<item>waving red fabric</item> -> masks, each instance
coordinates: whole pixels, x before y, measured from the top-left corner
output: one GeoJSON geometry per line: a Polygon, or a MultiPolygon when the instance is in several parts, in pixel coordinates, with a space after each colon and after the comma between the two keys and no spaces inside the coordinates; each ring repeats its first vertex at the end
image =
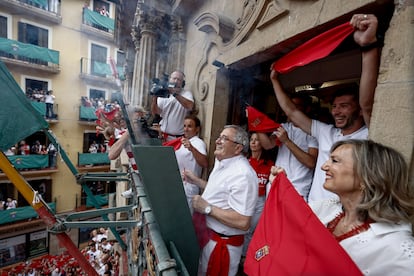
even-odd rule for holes
{"type": "Polygon", "coordinates": [[[272,132],[276,130],[277,128],[281,126],[281,125],[277,123],[272,120],[267,116],[251,106],[249,106],[245,109],[247,109],[248,117],[248,129],[249,131],[262,132],[272,132]]]}
{"type": "Polygon", "coordinates": [[[166,142],[163,142],[162,146],[169,146],[173,147],[175,151],[179,149],[182,144],[181,141],[182,138],[180,137],[166,142]]]}
{"type": "Polygon", "coordinates": [[[243,270],[250,276],[267,275],[327,275],[346,276],[363,275],[349,256],[316,216],[307,204],[296,191],[284,173],[280,173],[274,180],[263,212],[249,246],[243,270]]]}
{"type": "MultiPolygon", "coordinates": [[[[251,106],[249,106],[246,108],[248,120],[248,130],[252,132],[268,133],[274,131],[281,126],[279,123],[277,123],[272,120],[267,116],[251,106]]],[[[281,143],[278,138],[277,140],[276,138],[276,145],[280,147],[281,143]]]]}
{"type": "Polygon", "coordinates": [[[355,31],[348,21],[347,22],[334,28],[327,31],[313,38],[295,49],[284,56],[274,63],[273,68],[280,73],[286,73],[292,70],[297,67],[306,65],[314,61],[322,58],[327,56],[347,37],[355,31]]]}

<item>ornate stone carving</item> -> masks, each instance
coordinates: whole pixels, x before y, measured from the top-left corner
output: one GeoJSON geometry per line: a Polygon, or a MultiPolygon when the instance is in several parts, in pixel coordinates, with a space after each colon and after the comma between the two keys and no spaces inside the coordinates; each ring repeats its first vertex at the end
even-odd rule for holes
{"type": "Polygon", "coordinates": [[[233,36],[235,27],[232,21],[224,16],[213,13],[207,12],[202,14],[194,20],[194,24],[198,27],[199,30],[208,33],[214,33],[221,38],[224,43],[229,41],[233,36]]]}

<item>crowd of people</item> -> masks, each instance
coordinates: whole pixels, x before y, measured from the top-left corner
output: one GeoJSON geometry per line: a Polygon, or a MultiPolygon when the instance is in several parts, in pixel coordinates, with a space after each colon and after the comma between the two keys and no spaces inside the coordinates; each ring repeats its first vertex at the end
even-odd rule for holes
{"type": "Polygon", "coordinates": [[[43,144],[38,140],[35,141],[31,146],[27,144],[25,140],[23,140],[19,142],[19,143],[5,151],[4,152],[5,156],[24,155],[48,155],[48,163],[49,167],[54,168],[56,167],[56,162],[57,152],[56,148],[53,143],[49,143],[47,146],[43,144]]]}
{"type": "MultiPolygon", "coordinates": [[[[215,141],[213,168],[206,180],[202,178],[202,170],[209,167],[206,145],[199,136],[201,129],[200,119],[192,113],[194,102],[193,94],[185,88],[185,74],[177,70],[170,74],[168,96],[152,95],[151,113],[161,117],[158,127],[159,137],[165,146],[173,146],[181,176],[190,212],[197,223],[196,228],[201,251],[199,271],[201,275],[236,275],[243,272],[243,262],[269,194],[274,190],[271,185],[275,177],[281,173],[285,174],[303,201],[308,204],[329,232],[349,255],[362,273],[378,275],[383,274],[410,275],[414,273],[414,239],[410,222],[414,216],[414,190],[408,179],[408,166],[401,154],[391,148],[367,139],[379,65],[379,49],[369,45],[377,45],[377,18],[373,15],[354,14],[350,22],[354,29],[353,39],[362,49],[362,71],[359,87],[336,91],[331,102],[332,124],[310,118],[307,109],[309,102],[306,97],[289,97],[280,83],[278,73],[272,65],[270,76],[275,96],[288,121],[271,132],[249,132],[239,125],[225,125],[215,141]],[[276,158],[268,156],[268,150],[277,147],[278,151],[276,158]]],[[[81,103],[86,106],[95,106],[107,113],[116,110],[112,117],[97,117],[104,120],[100,129],[111,142],[108,152],[109,159],[114,160],[124,151],[128,157],[130,171],[136,173],[140,170],[136,165],[129,140],[130,136],[119,108],[99,100],[94,104],[84,97],[81,103]]],[[[107,239],[100,231],[94,231],[85,255],[101,275],[109,270],[116,271],[115,253],[106,248],[107,239]]],[[[142,125],[143,109],[136,108],[134,122],[142,125]]],[[[128,197],[133,196],[132,186],[123,196],[128,197]]]]}
{"type": "MultiPolygon", "coordinates": [[[[369,45],[377,45],[377,18],[373,15],[355,14],[350,22],[354,29],[353,39],[362,49],[362,70],[360,84],[355,90],[349,87],[334,93],[331,105],[332,124],[309,118],[306,109],[306,99],[290,98],[279,81],[277,72],[272,65],[270,76],[276,99],[289,120],[271,133],[254,133],[249,135],[245,129],[236,125],[225,125],[216,141],[214,153],[215,161],[213,169],[205,181],[196,170],[180,167],[183,183],[193,217],[198,217],[196,227],[201,249],[200,265],[199,269],[202,275],[235,275],[243,270],[243,258],[266,200],[271,182],[278,173],[285,173],[304,202],[310,204],[318,217],[364,274],[373,271],[410,275],[414,268],[414,260],[411,253],[414,243],[410,225],[414,212],[414,196],[407,177],[408,167],[401,155],[392,149],[367,139],[374,94],[377,82],[379,63],[379,49],[369,45]],[[278,145],[277,159],[270,162],[265,157],[265,149],[273,148],[278,145]],[[391,246],[393,242],[392,251],[382,250],[382,246],[391,246]],[[195,190],[186,189],[189,182],[196,188],[195,190]],[[246,157],[250,147],[250,158],[246,157]],[[368,155],[375,152],[375,158],[368,155]]],[[[151,113],[161,115],[160,128],[161,136],[166,145],[172,145],[177,152],[187,150],[186,155],[176,154],[179,165],[184,160],[195,160],[198,154],[205,155],[203,151],[192,152],[196,147],[188,131],[189,124],[183,118],[195,107],[191,92],[184,90],[184,73],[175,70],[170,76],[171,87],[167,97],[152,95],[151,113]],[[175,148],[173,141],[179,142],[175,148]]],[[[128,143],[128,138],[117,140],[122,142],[120,149],[128,143]]],[[[198,162],[203,169],[208,165],[198,162]]]]}
{"type": "MultiPolygon", "coordinates": [[[[1,275],[8,276],[18,276],[22,275],[27,276],[42,276],[46,275],[55,276],[81,276],[86,274],[80,267],[78,262],[74,257],[70,256],[69,252],[65,251],[58,255],[45,255],[22,263],[9,269],[3,271],[1,275]]],[[[115,276],[119,275],[119,268],[120,252],[114,249],[114,242],[109,240],[108,235],[108,230],[104,228],[98,228],[92,230],[90,233],[90,239],[86,247],[82,248],[81,252],[100,276],[115,276]]]]}

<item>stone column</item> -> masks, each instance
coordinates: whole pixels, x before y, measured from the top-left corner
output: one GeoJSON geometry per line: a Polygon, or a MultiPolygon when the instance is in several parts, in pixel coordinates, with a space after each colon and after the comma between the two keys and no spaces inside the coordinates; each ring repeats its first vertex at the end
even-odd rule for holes
{"type": "Polygon", "coordinates": [[[168,59],[169,57],[168,63],[169,67],[167,68],[169,73],[173,72],[174,70],[178,69],[184,71],[185,49],[185,42],[183,28],[182,24],[179,18],[174,18],[171,22],[171,34],[170,45],[168,51],[168,59]]]}
{"type": "MultiPolygon", "coordinates": [[[[370,128],[370,138],[376,141],[393,147],[403,154],[407,162],[412,165],[414,140],[414,56],[413,45],[414,37],[413,25],[414,19],[414,8],[413,1],[396,1],[396,7],[389,28],[385,34],[385,44],[382,50],[381,58],[380,71],[375,97],[370,128]]],[[[411,169],[411,176],[414,174],[411,169]]]]}
{"type": "Polygon", "coordinates": [[[133,79],[131,95],[131,105],[141,105],[147,109],[148,109],[148,101],[150,86],[150,81],[154,76],[154,66],[156,62],[155,56],[156,36],[154,22],[150,22],[146,20],[142,20],[144,21],[139,22],[139,36],[135,43],[139,43],[136,54],[133,79]]]}

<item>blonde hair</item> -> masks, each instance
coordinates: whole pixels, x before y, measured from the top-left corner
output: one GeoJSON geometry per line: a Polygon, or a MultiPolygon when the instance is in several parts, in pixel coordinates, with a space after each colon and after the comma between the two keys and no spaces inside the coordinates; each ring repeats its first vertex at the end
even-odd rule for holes
{"type": "Polygon", "coordinates": [[[355,173],[362,183],[363,197],[358,207],[358,211],[361,219],[367,219],[368,217],[376,221],[380,221],[396,223],[403,221],[410,222],[414,215],[414,186],[409,182],[408,175],[408,167],[402,155],[394,149],[375,142],[370,140],[357,140],[351,139],[349,140],[339,141],[332,146],[331,152],[343,145],[350,145],[352,149],[355,173]]]}

